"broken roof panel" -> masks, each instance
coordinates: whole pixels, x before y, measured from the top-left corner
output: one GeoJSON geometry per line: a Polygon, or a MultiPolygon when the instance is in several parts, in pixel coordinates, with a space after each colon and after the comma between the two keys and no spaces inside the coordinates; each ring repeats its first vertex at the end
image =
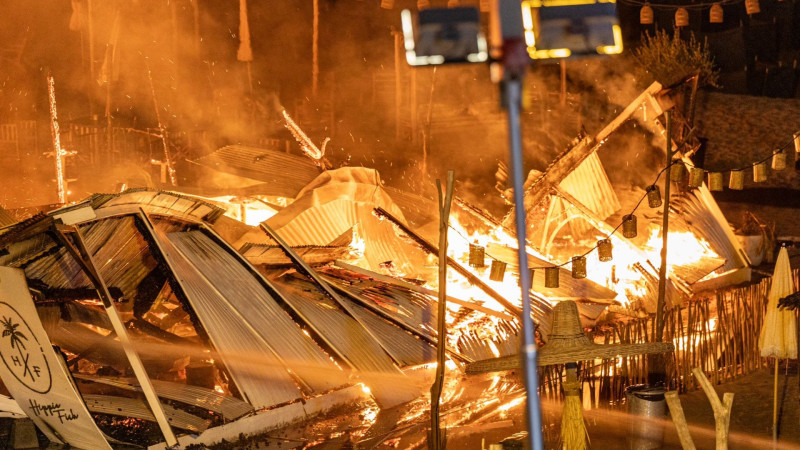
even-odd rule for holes
{"type": "Polygon", "coordinates": [[[378,308],[389,314],[409,327],[415,329],[418,333],[428,336],[432,339],[436,339],[436,317],[438,316],[436,308],[437,303],[431,298],[419,293],[397,286],[375,280],[347,271],[339,269],[325,268],[319,272],[328,282],[363,300],[363,303],[368,304],[373,308],[378,308]]]}
{"type": "MultiPolygon", "coordinates": [[[[291,261],[280,247],[271,245],[247,243],[238,251],[254,265],[263,265],[266,267],[280,267],[294,265],[291,261]]],[[[345,246],[301,246],[292,248],[305,262],[311,265],[316,265],[328,263],[344,257],[350,252],[350,248],[345,246]]]]}
{"type": "MultiPolygon", "coordinates": [[[[155,236],[163,255],[176,277],[188,301],[212,344],[246,400],[258,409],[299,399],[302,395],[283,365],[278,359],[259,331],[249,322],[244,320],[241,312],[218,290],[214,286],[213,281],[207,278],[183,253],[179,252],[170,239],[157,230],[155,236]]],[[[261,331],[271,330],[269,323],[262,324],[261,331]]]]}
{"type": "Polygon", "coordinates": [[[210,169],[262,182],[260,193],[266,195],[275,195],[287,197],[293,197],[320,173],[320,168],[307,158],[277,151],[240,145],[230,145],[221,148],[209,154],[191,161],[191,162],[210,169]]]}
{"type": "Polygon", "coordinates": [[[599,219],[605,219],[621,208],[620,203],[597,153],[592,153],[561,181],[559,188],[576,198],[594,213],[599,219]]]}
{"type": "MultiPolygon", "coordinates": [[[[355,226],[358,234],[365,244],[364,256],[372,269],[377,269],[381,263],[392,261],[393,266],[409,276],[415,276],[421,263],[409,251],[409,247],[399,240],[392,226],[381,220],[373,213],[374,208],[381,207],[403,220],[402,212],[384,190],[378,174],[375,170],[363,168],[343,168],[324,172],[298,194],[298,199],[266,221],[290,246],[315,245],[327,245],[342,234],[355,226]]],[[[260,229],[254,229],[237,241],[237,249],[246,243],[264,243],[269,241],[260,229]]]]}
{"type": "Polygon", "coordinates": [[[125,206],[136,208],[143,207],[149,212],[179,216],[184,216],[213,223],[218,218],[224,214],[225,210],[214,205],[194,197],[166,191],[157,191],[138,189],[131,189],[119,194],[101,194],[90,197],[90,204],[94,209],[99,210],[114,207],[120,207],[119,209],[125,211],[125,206]]]}
{"type": "MultiPolygon", "coordinates": [[[[248,269],[222,246],[202,231],[170,232],[166,237],[182,257],[186,259],[204,282],[207,290],[214,290],[218,305],[228,305],[229,313],[240,320],[239,328],[243,328],[242,323],[249,327],[263,343],[267,354],[275,354],[278,360],[314,392],[323,392],[342,385],[345,381],[344,375],[323,352],[301,329],[248,269]]],[[[232,333],[232,329],[223,330],[214,322],[216,316],[206,316],[206,329],[212,337],[211,327],[215,328],[215,333],[232,333]]],[[[198,316],[202,319],[204,314],[198,311],[198,316]]]]}
{"type": "Polygon", "coordinates": [[[355,369],[370,389],[379,405],[386,408],[407,402],[419,395],[408,379],[393,363],[378,340],[374,338],[371,332],[347,313],[317,287],[310,283],[294,279],[291,284],[284,282],[276,285],[287,302],[317,334],[355,369]]]}
{"type": "MultiPolygon", "coordinates": [[[[159,397],[177,401],[190,405],[207,409],[221,415],[227,420],[232,420],[254,411],[251,405],[236,398],[219,393],[211,389],[179,383],[157,380],[150,380],[159,397]]],[[[141,389],[134,379],[102,377],[89,375],[73,374],[76,379],[115,387],[132,392],[141,392],[141,389]]]]}
{"type": "MultiPolygon", "coordinates": [[[[151,257],[146,243],[136,227],[134,217],[130,216],[91,222],[81,227],[81,231],[98,269],[110,288],[118,288],[126,299],[133,299],[138,285],[158,263],[151,257]]],[[[53,289],[66,289],[93,288],[77,262],[63,247],[35,260],[24,266],[27,278],[37,280],[53,289]]],[[[41,235],[32,238],[29,248],[40,250],[54,248],[56,243],[41,235]]],[[[23,253],[32,253],[20,247],[21,254],[14,255],[14,261],[4,261],[7,265],[24,262],[23,253]]]]}
{"type": "MultiPolygon", "coordinates": [[[[142,419],[155,422],[156,420],[146,403],[142,399],[93,394],[84,394],[83,398],[89,411],[104,414],[142,419]]],[[[201,432],[208,427],[210,421],[163,403],[162,406],[171,426],[196,433],[201,432]]]]}

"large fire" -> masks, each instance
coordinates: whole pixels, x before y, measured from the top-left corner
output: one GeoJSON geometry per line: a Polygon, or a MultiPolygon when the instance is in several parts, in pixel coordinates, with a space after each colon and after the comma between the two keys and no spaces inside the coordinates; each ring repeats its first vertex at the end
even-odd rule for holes
{"type": "MultiPolygon", "coordinates": [[[[640,249],[628,241],[614,235],[610,237],[613,247],[613,261],[601,262],[596,251],[590,251],[587,255],[587,278],[618,293],[616,300],[625,306],[631,305],[637,297],[645,294],[647,280],[636,266],[648,263],[657,269],[661,262],[662,237],[659,228],[653,228],[646,243],[640,249]]],[[[484,268],[469,267],[469,243],[479,245],[487,249],[498,248],[516,249],[516,239],[500,226],[494,228],[485,233],[470,232],[453,216],[450,223],[451,229],[448,236],[448,255],[461,263],[504,297],[519,305],[521,294],[518,282],[518,272],[504,277],[502,282],[490,280],[490,261],[484,268]]],[[[707,241],[689,232],[669,232],[668,240],[667,275],[673,274],[675,267],[693,264],[706,257],[718,257],[707,241]]],[[[448,294],[460,298],[486,301],[486,306],[499,311],[503,310],[502,306],[491,300],[487,300],[484,293],[450,270],[448,278],[448,294]]],[[[570,255],[545,255],[529,246],[526,252],[540,259],[550,261],[555,265],[562,265],[562,261],[569,261],[570,255]]],[[[571,262],[565,262],[563,268],[571,270],[571,262]]],[[[497,259],[487,250],[487,259],[497,259]]],[[[531,288],[536,292],[543,287],[535,285],[531,288]]],[[[606,238],[598,234],[596,240],[606,238]]]]}

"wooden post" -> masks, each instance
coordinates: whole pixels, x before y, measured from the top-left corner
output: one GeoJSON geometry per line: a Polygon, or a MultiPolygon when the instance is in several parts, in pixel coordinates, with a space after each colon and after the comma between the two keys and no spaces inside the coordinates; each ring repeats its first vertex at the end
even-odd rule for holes
{"type": "Polygon", "coordinates": [[[686,421],[684,413],[677,391],[669,391],[665,393],[665,398],[674,424],[675,424],[677,431],[683,450],[695,450],[696,448],[689,432],[688,425],[686,421]]]}
{"type": "Polygon", "coordinates": [[[447,174],[446,192],[443,197],[441,182],[438,178],[436,182],[439,198],[439,214],[440,218],[439,229],[439,276],[437,329],[438,333],[437,358],[437,367],[434,382],[431,388],[431,432],[428,447],[436,450],[445,448],[445,438],[440,427],[440,399],[444,381],[446,330],[446,310],[447,258],[449,219],[453,193],[454,171],[450,170],[447,174]]]}
{"type": "Polygon", "coordinates": [[[94,62],[95,58],[94,47],[94,29],[92,0],[87,0],[87,21],[88,43],[89,65],[89,78],[87,84],[87,93],[89,105],[89,111],[90,117],[94,118],[94,102],[93,87],[96,81],[94,69],[94,62]]]}
{"type": "Polygon", "coordinates": [[[430,148],[432,115],[433,99],[435,87],[436,75],[437,66],[434,66],[431,77],[431,85],[429,95],[425,127],[423,133],[423,150],[422,173],[423,177],[427,175],[427,156],[430,148]]]}
{"type": "Polygon", "coordinates": [[[112,325],[114,331],[118,337],[129,362],[144,394],[148,405],[154,415],[168,446],[176,446],[178,442],[171,427],[139,356],[134,349],[118,311],[114,305],[112,297],[99,271],[93,262],[91,255],[86,247],[78,227],[70,227],[62,226],[54,229],[54,233],[56,237],[75,260],[81,267],[84,273],[92,282],[101,300],[112,325]],[[71,233],[75,237],[76,246],[66,237],[65,232],[71,233]]]}
{"type": "Polygon", "coordinates": [[[318,89],[319,67],[319,53],[318,49],[319,33],[319,0],[313,0],[312,34],[312,97],[316,98],[318,89]]]}
{"type": "Polygon", "coordinates": [[[779,362],[778,358],[774,358],[775,369],[774,370],[774,377],[773,410],[773,428],[772,433],[773,441],[777,441],[778,433],[778,370],[779,362]]]}
{"type": "Polygon", "coordinates": [[[401,118],[402,94],[402,81],[403,51],[404,53],[403,46],[402,33],[393,30],[392,34],[394,39],[394,54],[395,76],[395,137],[396,141],[400,141],[401,131],[401,118]]]}
{"type": "Polygon", "coordinates": [[[655,342],[662,342],[663,336],[665,299],[667,276],[667,253],[670,199],[670,189],[671,183],[670,179],[672,158],[673,153],[672,148],[672,120],[670,111],[665,111],[666,123],[666,160],[665,183],[663,209],[662,236],[661,263],[659,273],[659,280],[656,316],[656,331],[655,342]]]}
{"type": "Polygon", "coordinates": [[[560,89],[560,104],[562,107],[566,106],[567,89],[566,82],[566,60],[562,58],[559,62],[560,70],[560,82],[561,80],[560,89]]]}
{"type": "Polygon", "coordinates": [[[722,403],[720,400],[711,383],[699,368],[695,367],[692,372],[697,379],[710,402],[712,407],[715,419],[716,446],[716,450],[727,450],[728,446],[727,442],[729,429],[730,417],[734,393],[724,393],[722,403]]]}

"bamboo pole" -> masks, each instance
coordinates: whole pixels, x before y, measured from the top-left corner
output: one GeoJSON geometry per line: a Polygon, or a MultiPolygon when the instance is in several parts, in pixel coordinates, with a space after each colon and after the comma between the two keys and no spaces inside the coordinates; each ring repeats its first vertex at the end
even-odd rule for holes
{"type": "Polygon", "coordinates": [[[444,379],[446,328],[446,311],[447,261],[449,221],[453,192],[454,173],[451,169],[447,174],[446,193],[443,194],[440,179],[435,180],[439,197],[439,214],[440,218],[439,229],[439,284],[437,328],[438,334],[437,357],[437,367],[434,382],[431,388],[431,438],[429,442],[429,447],[436,450],[445,448],[445,436],[442,432],[440,421],[440,402],[444,379]]]}
{"type": "Polygon", "coordinates": [[[312,34],[312,97],[316,98],[318,90],[319,66],[319,53],[318,49],[319,33],[319,0],[313,0],[312,34]]]}
{"type": "Polygon", "coordinates": [[[773,408],[773,428],[772,433],[773,441],[777,441],[778,433],[778,369],[779,363],[778,358],[775,358],[774,361],[775,366],[774,371],[774,377],[773,408]]]}
{"type": "Polygon", "coordinates": [[[403,57],[403,46],[402,33],[397,31],[392,31],[394,42],[395,90],[395,139],[399,142],[401,134],[401,118],[402,98],[403,94],[402,89],[402,77],[403,57]]]}
{"type": "MultiPolygon", "coordinates": [[[[659,278],[657,308],[656,313],[656,331],[655,342],[661,342],[663,337],[664,315],[667,274],[667,254],[670,200],[670,186],[671,166],[673,153],[672,148],[672,116],[670,111],[665,111],[666,123],[666,160],[665,183],[663,207],[662,238],[661,261],[659,272],[659,278]]],[[[664,357],[656,357],[660,360],[664,357]]]]}
{"type": "Polygon", "coordinates": [[[729,431],[730,415],[734,394],[729,392],[724,393],[722,403],[718,395],[714,389],[712,384],[699,368],[695,367],[692,372],[697,379],[711,404],[715,419],[716,450],[728,450],[727,444],[729,431]]]}
{"type": "Polygon", "coordinates": [[[665,398],[674,424],[675,424],[680,441],[683,450],[695,450],[696,448],[692,438],[689,432],[688,426],[680,400],[676,391],[669,391],[665,393],[665,398]]]}

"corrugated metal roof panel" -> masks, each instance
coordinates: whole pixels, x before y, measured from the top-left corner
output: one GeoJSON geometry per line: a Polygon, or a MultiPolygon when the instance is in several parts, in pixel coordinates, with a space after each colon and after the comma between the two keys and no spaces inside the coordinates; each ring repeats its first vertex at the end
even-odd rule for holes
{"type": "Polygon", "coordinates": [[[703,187],[681,194],[674,199],[672,204],[678,214],[670,214],[670,221],[684,222],[686,227],[709,242],[713,250],[721,257],[726,259],[724,271],[748,266],[746,258],[739,253],[741,248],[735,240],[734,234],[707,188],[703,187]]]}
{"type": "Polygon", "coordinates": [[[320,169],[308,159],[303,157],[259,148],[239,145],[230,145],[221,148],[210,154],[191,161],[211,169],[264,182],[264,190],[263,194],[293,197],[306,185],[319,175],[320,169]]]}
{"type": "Polygon", "coordinates": [[[382,346],[401,367],[418,365],[435,361],[436,357],[436,348],[421,339],[415,337],[396,326],[379,317],[375,314],[342,296],[342,300],[348,304],[357,317],[360,323],[371,330],[372,335],[379,339],[382,346]]]}
{"type": "MultiPolygon", "coordinates": [[[[289,266],[293,264],[280,247],[261,244],[255,244],[247,243],[240,249],[240,253],[252,263],[256,265],[275,266],[289,266]]],[[[349,247],[337,246],[302,246],[292,248],[305,262],[311,265],[323,264],[337,260],[347,255],[350,251],[349,247]]]]}
{"type": "Polygon", "coordinates": [[[410,381],[394,364],[382,347],[360,323],[348,314],[316,286],[300,280],[292,280],[291,285],[284,281],[276,285],[285,300],[308,321],[312,328],[352,364],[371,391],[380,406],[386,408],[412,400],[420,394],[410,381]]]}
{"type": "MultiPolygon", "coordinates": [[[[140,399],[112,396],[92,394],[84,394],[83,398],[89,411],[95,413],[99,413],[127,417],[131,417],[155,422],[156,420],[146,403],[140,399]]],[[[175,408],[167,404],[162,403],[162,407],[169,422],[173,427],[198,433],[204,431],[210,423],[210,421],[175,408]]]]}
{"type": "MultiPolygon", "coordinates": [[[[249,402],[257,409],[271,406],[300,398],[301,394],[283,365],[276,357],[259,332],[245,321],[241,311],[234,307],[213,284],[217,281],[211,281],[182,254],[174,246],[171,240],[156,230],[156,238],[166,259],[212,344],[232,376],[238,388],[249,402]]],[[[216,269],[218,274],[225,272],[220,264],[216,269]]],[[[261,330],[270,330],[268,322],[262,326],[261,330]]],[[[187,252],[194,253],[190,247],[187,252]]]]}
{"type": "Polygon", "coordinates": [[[133,205],[137,207],[148,206],[163,213],[188,216],[200,220],[213,222],[220,216],[224,214],[225,210],[197,198],[167,191],[153,191],[133,189],[106,199],[104,196],[102,203],[98,201],[95,209],[99,210],[117,206],[133,205]]]}
{"type": "MultiPolygon", "coordinates": [[[[127,300],[133,299],[139,284],[149,272],[158,265],[150,254],[147,244],[136,227],[134,217],[129,216],[95,221],[81,227],[82,233],[93,260],[108,286],[120,289],[127,300]]],[[[72,289],[85,287],[94,288],[71,255],[63,247],[57,251],[31,262],[25,268],[27,278],[38,280],[53,288],[62,289],[72,289]]],[[[124,311],[132,302],[119,304],[124,311]]]]}
{"type": "Polygon", "coordinates": [[[357,370],[371,372],[382,372],[395,373],[397,369],[382,348],[356,320],[351,317],[315,286],[310,283],[298,280],[292,280],[291,284],[284,281],[276,283],[276,287],[293,308],[297,310],[310,321],[310,325],[325,336],[327,340],[352,362],[357,370]]]}
{"type": "MultiPolygon", "coordinates": [[[[254,411],[251,405],[236,398],[218,393],[210,389],[190,385],[159,380],[150,380],[158,396],[206,409],[220,414],[227,420],[232,420],[254,411]]],[[[79,374],[72,375],[77,379],[103,384],[120,388],[129,391],[142,392],[136,380],[123,378],[113,378],[79,374]]]]}
{"type": "Polygon", "coordinates": [[[258,335],[276,354],[286,367],[313,390],[321,392],[343,385],[346,381],[346,375],[334,365],[324,353],[300,328],[247,269],[232,255],[201,231],[167,233],[168,240],[176,246],[180,253],[190,261],[220,298],[220,303],[227,303],[258,335]]]}
{"type": "Polygon", "coordinates": [[[594,152],[565,177],[559,186],[563,190],[577,199],[592,211],[600,219],[605,219],[621,208],[619,200],[596,152],[594,152]]]}
{"type": "Polygon", "coordinates": [[[402,288],[362,277],[354,276],[349,276],[343,271],[327,268],[319,271],[327,281],[336,285],[367,302],[371,303],[373,307],[381,309],[409,327],[424,335],[436,340],[436,319],[438,315],[435,301],[425,295],[402,288]]]}

